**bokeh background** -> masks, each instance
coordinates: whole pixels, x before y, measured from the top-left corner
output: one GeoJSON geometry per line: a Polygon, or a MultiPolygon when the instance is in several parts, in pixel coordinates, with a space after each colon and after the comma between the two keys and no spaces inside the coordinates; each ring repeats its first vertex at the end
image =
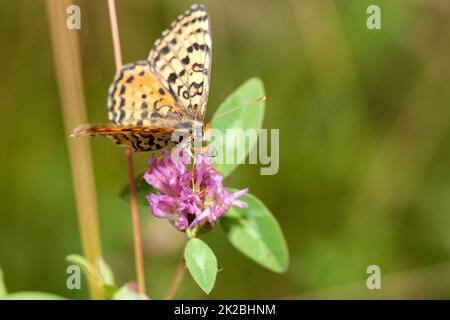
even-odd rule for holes
{"type": "MultiPolygon", "coordinates": [[[[280,128],[280,170],[276,176],[261,176],[257,165],[243,165],[228,178],[227,186],[250,187],[252,193],[263,199],[279,221],[287,239],[291,257],[289,270],[281,275],[271,273],[240,254],[228,242],[219,227],[205,237],[217,256],[221,270],[210,298],[450,298],[450,89],[450,2],[443,0],[315,0],[293,1],[247,0],[214,1],[203,1],[211,15],[213,46],[212,79],[207,117],[211,116],[222,100],[247,78],[258,76],[264,80],[268,100],[264,128],[280,128]],[[380,265],[382,275],[382,290],[366,289],[366,267],[372,264],[380,265]],[[368,30],[366,9],[371,3],[381,6],[381,30],[368,30]]],[[[88,298],[87,282],[83,279],[83,289],[70,291],[66,287],[66,255],[73,253],[82,253],[67,143],[53,61],[45,2],[30,0],[2,0],[0,7],[0,119],[0,263],[9,291],[46,291],[72,298],[88,298]]],[[[133,239],[129,204],[117,196],[128,180],[124,152],[105,139],[93,139],[91,143],[103,256],[112,267],[118,284],[134,279],[133,239]]],[[[106,102],[107,90],[115,72],[109,21],[106,1],[75,1],[81,7],[81,30],[77,31],[80,42],[84,93],[89,122],[98,123],[107,121],[106,102]]],[[[191,5],[191,1],[117,0],[117,9],[124,63],[146,58],[154,40],[181,13],[191,5]]],[[[140,213],[143,229],[147,286],[150,297],[162,298],[175,270],[185,240],[170,225],[151,216],[148,208],[141,206],[140,213]]],[[[206,298],[190,277],[186,275],[176,298],[206,298]]],[[[148,154],[135,156],[136,172],[144,171],[148,154]]]]}

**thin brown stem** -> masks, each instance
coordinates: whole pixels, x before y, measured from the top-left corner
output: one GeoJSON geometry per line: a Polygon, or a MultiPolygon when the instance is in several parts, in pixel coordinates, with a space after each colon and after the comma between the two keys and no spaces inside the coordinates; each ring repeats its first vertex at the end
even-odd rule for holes
{"type": "Polygon", "coordinates": [[[132,155],[132,151],[128,148],[126,150],[126,154],[128,166],[128,175],[130,187],[130,194],[132,217],[133,221],[134,239],[134,246],[136,265],[136,269],[138,285],[140,293],[145,294],[145,280],[143,262],[143,254],[141,232],[138,210],[136,189],[134,177],[134,172],[132,155]]]}
{"type": "Polygon", "coordinates": [[[118,26],[116,10],[115,4],[114,0],[108,0],[108,5],[110,20],[112,36],[114,53],[116,68],[118,71],[122,66],[122,57],[121,53],[120,42],[118,26]]]}
{"type": "MultiPolygon", "coordinates": [[[[128,174],[130,189],[130,197],[133,225],[134,243],[134,247],[136,270],[139,291],[142,295],[146,293],[143,260],[143,254],[140,223],[138,210],[136,189],[134,177],[134,173],[132,152],[128,147],[126,150],[126,155],[128,166],[128,174]]],[[[114,0],[108,0],[108,4],[110,19],[116,69],[119,70],[122,65],[122,59],[120,46],[120,42],[117,19],[115,4],[114,0]]]]}
{"type": "Polygon", "coordinates": [[[186,267],[186,263],[185,262],[184,257],[181,257],[174,276],[167,292],[165,298],[165,300],[172,300],[183,278],[185,271],[186,267]]]}

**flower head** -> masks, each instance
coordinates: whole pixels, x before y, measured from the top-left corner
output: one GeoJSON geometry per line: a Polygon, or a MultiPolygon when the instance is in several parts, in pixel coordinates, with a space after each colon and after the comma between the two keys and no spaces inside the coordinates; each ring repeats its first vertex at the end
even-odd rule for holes
{"type": "Polygon", "coordinates": [[[232,193],[229,192],[223,185],[223,175],[216,171],[204,155],[197,157],[194,168],[193,173],[189,171],[188,165],[180,161],[174,161],[168,152],[163,152],[163,158],[159,159],[154,156],[151,159],[149,165],[150,169],[144,176],[145,181],[157,190],[157,193],[151,193],[147,196],[153,215],[159,218],[164,218],[168,219],[180,230],[184,230],[198,225],[209,224],[214,225],[218,219],[224,215],[233,206],[243,208],[247,207],[246,202],[237,199],[248,192],[248,188],[232,193]]]}

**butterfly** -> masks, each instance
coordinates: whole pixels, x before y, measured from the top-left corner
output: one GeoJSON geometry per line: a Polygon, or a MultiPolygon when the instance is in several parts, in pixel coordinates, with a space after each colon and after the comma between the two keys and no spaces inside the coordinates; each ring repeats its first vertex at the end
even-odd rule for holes
{"type": "Polygon", "coordinates": [[[83,125],[74,130],[71,137],[88,136],[106,136],[112,138],[117,144],[127,146],[137,152],[158,150],[197,139],[201,139],[210,126],[204,122],[209,90],[212,48],[209,16],[204,6],[196,4],[192,6],[175,20],[171,25],[156,41],[146,61],[139,61],[125,65],[118,70],[108,92],[108,116],[111,123],[103,125],[83,125]]]}

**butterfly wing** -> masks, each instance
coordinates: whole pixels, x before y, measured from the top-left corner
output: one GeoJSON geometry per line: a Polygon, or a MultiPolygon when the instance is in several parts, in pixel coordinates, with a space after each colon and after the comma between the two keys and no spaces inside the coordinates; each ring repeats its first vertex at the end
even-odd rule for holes
{"type": "Polygon", "coordinates": [[[178,105],[182,108],[189,119],[202,121],[205,113],[208,98],[212,48],[210,32],[210,24],[208,15],[205,9],[202,5],[194,5],[172,23],[170,28],[164,31],[159,39],[156,40],[154,47],[151,51],[148,58],[152,73],[171,95],[178,105]]]}
{"type": "Polygon", "coordinates": [[[169,128],[153,127],[122,126],[112,125],[83,125],[74,130],[71,137],[88,136],[106,136],[112,138],[117,144],[129,146],[135,151],[139,152],[144,151],[156,151],[172,145],[177,141],[172,141],[173,136],[172,134],[174,130],[169,128]]]}
{"type": "Polygon", "coordinates": [[[181,111],[173,98],[167,91],[155,78],[150,72],[149,61],[137,61],[123,66],[117,73],[110,87],[108,99],[109,118],[112,123],[119,126],[149,126],[172,127],[177,120],[181,117],[181,111]]]}
{"type": "Polygon", "coordinates": [[[197,120],[202,121],[205,113],[208,95],[211,60],[211,44],[209,20],[207,13],[203,6],[194,5],[176,20],[172,24],[170,29],[165,31],[157,41],[149,56],[148,61],[140,61],[123,66],[117,73],[109,90],[108,102],[109,118],[113,125],[93,125],[81,126],[73,132],[72,137],[85,136],[109,136],[119,144],[127,145],[136,151],[155,151],[182,141],[182,137],[178,137],[179,133],[174,135],[178,124],[191,120],[197,120]]]}

